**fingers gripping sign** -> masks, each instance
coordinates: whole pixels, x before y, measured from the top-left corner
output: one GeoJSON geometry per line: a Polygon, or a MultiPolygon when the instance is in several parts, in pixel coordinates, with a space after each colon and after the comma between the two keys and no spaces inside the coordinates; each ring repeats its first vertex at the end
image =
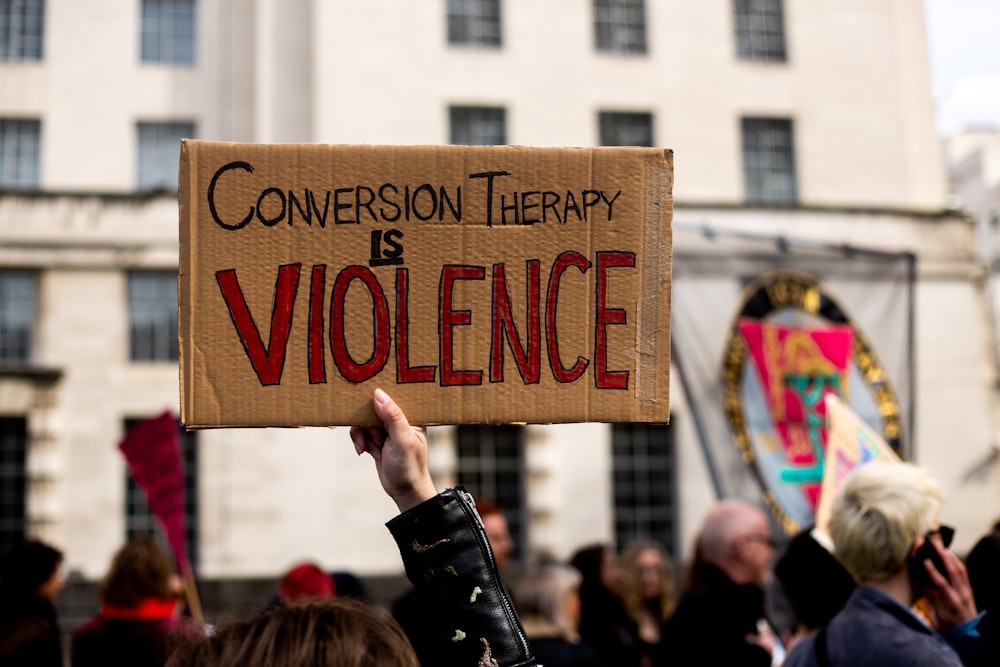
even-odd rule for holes
{"type": "Polygon", "coordinates": [[[374,409],[383,426],[369,427],[351,427],[351,437],[358,455],[368,452],[374,460],[379,478],[384,490],[394,500],[401,513],[438,494],[428,471],[428,449],[425,429],[410,425],[402,409],[381,389],[376,389],[374,395],[374,409]]]}

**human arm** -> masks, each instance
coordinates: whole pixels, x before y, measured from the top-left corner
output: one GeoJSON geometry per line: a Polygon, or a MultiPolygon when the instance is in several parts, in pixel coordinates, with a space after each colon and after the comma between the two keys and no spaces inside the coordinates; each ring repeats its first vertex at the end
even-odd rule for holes
{"type": "Polygon", "coordinates": [[[500,577],[485,531],[469,494],[460,488],[437,493],[427,468],[427,441],[423,430],[411,427],[401,409],[381,390],[375,391],[374,407],[383,427],[353,427],[351,433],[358,454],[368,452],[374,459],[381,484],[386,492],[396,503],[401,513],[387,524],[399,548],[407,574],[426,606],[427,636],[419,638],[421,663],[427,666],[447,665],[451,667],[529,667],[535,663],[516,612],[500,577]]]}

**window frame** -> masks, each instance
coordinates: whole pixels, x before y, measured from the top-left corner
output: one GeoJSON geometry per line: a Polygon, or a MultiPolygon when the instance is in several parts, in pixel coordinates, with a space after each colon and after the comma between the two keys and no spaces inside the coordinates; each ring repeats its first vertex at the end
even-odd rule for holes
{"type": "Polygon", "coordinates": [[[783,0],[733,0],[733,14],[736,54],[738,59],[747,61],[785,63],[788,59],[783,0]]]}
{"type": "Polygon", "coordinates": [[[4,552],[8,546],[25,537],[29,526],[29,519],[27,511],[27,497],[29,482],[27,466],[27,458],[30,445],[27,418],[23,416],[5,416],[0,416],[0,539],[0,553],[4,552]]]}
{"type": "Polygon", "coordinates": [[[508,141],[507,128],[507,116],[505,107],[453,105],[449,107],[449,137],[451,145],[506,145],[508,141]],[[494,133],[477,131],[477,123],[479,128],[491,123],[499,128],[499,132],[494,133]],[[465,136],[460,136],[464,132],[465,136]]]}
{"type": "Polygon", "coordinates": [[[513,560],[518,561],[522,560],[527,543],[528,524],[526,470],[527,428],[522,425],[470,425],[455,426],[455,474],[456,484],[465,486],[473,496],[494,502],[500,507],[507,521],[514,543],[513,560]]]}
{"type": "Polygon", "coordinates": [[[126,273],[126,295],[128,315],[128,339],[129,343],[128,358],[131,363],[175,363],[179,361],[179,345],[177,337],[177,276],[176,271],[144,269],[142,270],[131,270],[126,273]],[[149,303],[143,296],[134,292],[144,287],[153,290],[153,296],[157,300],[155,308],[148,307],[149,303]],[[143,285],[136,282],[145,279],[163,281],[158,284],[143,285]],[[151,332],[136,332],[141,325],[151,332]],[[162,300],[163,295],[172,295],[172,299],[168,296],[166,300],[162,300]],[[141,321],[137,321],[138,314],[144,316],[141,321]],[[164,326],[168,331],[161,331],[164,326]]]}
{"type": "Polygon", "coordinates": [[[44,56],[45,24],[45,0],[5,0],[0,6],[0,62],[17,62],[40,61],[44,56]]]}
{"type": "Polygon", "coordinates": [[[455,46],[471,46],[485,48],[501,48],[503,40],[502,9],[501,0],[446,0],[446,31],[448,44],[455,46]]]}
{"type": "Polygon", "coordinates": [[[29,118],[0,118],[0,188],[36,190],[40,185],[42,128],[40,120],[29,118]]]}
{"type": "Polygon", "coordinates": [[[176,192],[178,188],[177,176],[180,162],[180,139],[196,137],[196,126],[194,122],[186,121],[169,121],[161,122],[137,121],[136,126],[136,187],[138,191],[157,191],[176,192]]]}
{"type": "Polygon", "coordinates": [[[745,202],[752,205],[793,206],[799,203],[795,146],[795,124],[791,118],[745,116],[740,119],[741,147],[745,202]],[[780,135],[784,135],[778,141],[774,138],[780,135]],[[781,179],[786,180],[784,184],[779,183],[781,179]]]}
{"type": "Polygon", "coordinates": [[[655,132],[654,123],[654,116],[652,112],[598,111],[598,122],[599,142],[600,146],[640,146],[651,147],[655,146],[654,139],[655,132]],[[643,141],[619,141],[621,132],[627,134],[635,130],[641,125],[646,134],[643,141]],[[619,127],[619,123],[624,123],[627,127],[619,127]],[[612,138],[612,134],[619,135],[612,138]]]}
{"type": "Polygon", "coordinates": [[[0,273],[0,365],[29,365],[33,357],[34,339],[37,325],[38,303],[38,277],[36,272],[30,270],[2,269],[0,273]],[[27,324],[23,327],[9,327],[11,321],[19,325],[18,315],[22,316],[19,320],[24,321],[24,311],[8,311],[8,307],[20,301],[27,303],[26,310],[27,324]],[[18,287],[17,282],[26,288],[26,298],[18,299],[18,294],[11,295],[11,290],[18,287]],[[15,338],[20,339],[12,343],[8,341],[15,338]]]}
{"type": "Polygon", "coordinates": [[[592,5],[595,49],[599,52],[623,55],[643,55],[648,53],[649,47],[645,0],[594,0],[592,5]]]}
{"type": "Polygon", "coordinates": [[[197,57],[197,25],[198,3],[194,0],[141,0],[140,8],[139,41],[139,59],[142,64],[160,64],[178,66],[194,65],[197,57]],[[185,30],[185,23],[189,19],[190,31],[185,30]]]}
{"type": "Polygon", "coordinates": [[[623,548],[638,538],[651,538],[663,545],[669,553],[678,553],[680,516],[679,512],[678,463],[676,453],[675,425],[672,418],[670,425],[638,423],[611,424],[611,478],[614,533],[617,546],[623,548]]]}

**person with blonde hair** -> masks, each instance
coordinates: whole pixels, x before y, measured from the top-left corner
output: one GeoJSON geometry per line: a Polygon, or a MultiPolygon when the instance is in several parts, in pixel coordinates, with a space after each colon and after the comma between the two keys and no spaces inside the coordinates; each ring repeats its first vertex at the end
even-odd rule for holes
{"type": "Polygon", "coordinates": [[[799,642],[786,659],[786,667],[823,667],[830,665],[849,667],[957,667],[962,664],[959,653],[977,648],[979,636],[975,628],[978,620],[966,569],[960,560],[947,549],[954,531],[938,522],[944,495],[941,487],[926,471],[911,464],[873,462],[852,470],[833,502],[829,531],[834,547],[834,553],[859,584],[839,613],[823,628],[799,642]],[[938,629],[934,629],[910,609],[917,599],[925,596],[929,600],[938,629]]]}
{"type": "Polygon", "coordinates": [[[580,618],[580,604],[579,589],[581,581],[581,574],[574,567],[558,562],[549,556],[544,556],[529,565],[513,590],[514,601],[536,658],[545,667],[601,667],[601,663],[591,649],[579,641],[578,627],[580,618]]]}

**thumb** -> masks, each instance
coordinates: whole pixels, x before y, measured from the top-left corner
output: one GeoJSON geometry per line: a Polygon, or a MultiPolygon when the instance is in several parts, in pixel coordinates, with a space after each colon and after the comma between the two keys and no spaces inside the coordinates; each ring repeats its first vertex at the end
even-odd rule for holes
{"type": "Polygon", "coordinates": [[[381,388],[377,388],[374,393],[374,407],[376,414],[384,426],[390,438],[397,442],[402,442],[401,438],[405,438],[410,429],[410,425],[402,409],[381,388]]]}

